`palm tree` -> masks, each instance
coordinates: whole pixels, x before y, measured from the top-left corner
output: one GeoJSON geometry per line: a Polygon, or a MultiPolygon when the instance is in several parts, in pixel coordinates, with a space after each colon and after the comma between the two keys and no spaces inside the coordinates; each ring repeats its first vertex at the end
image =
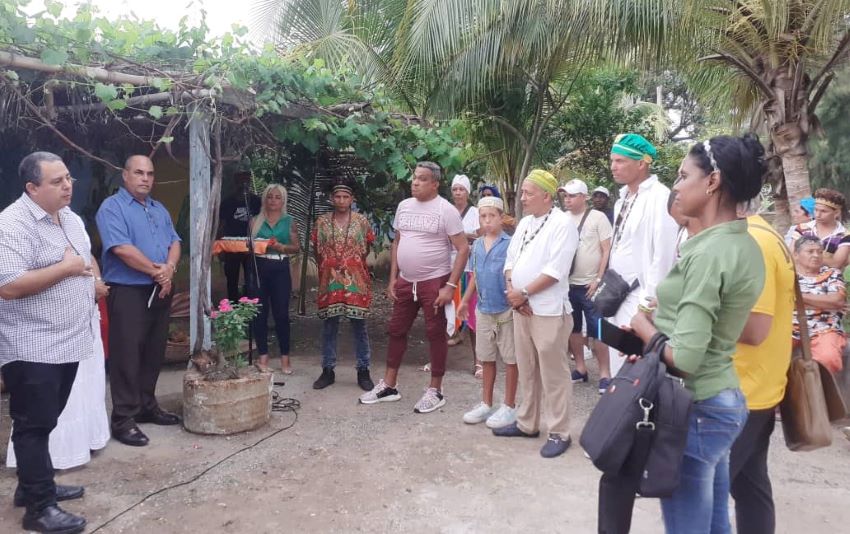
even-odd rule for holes
{"type": "MultiPolygon", "coordinates": [[[[336,65],[352,67],[369,81],[382,82],[409,108],[423,117],[439,119],[466,112],[483,123],[489,148],[495,156],[490,160],[510,189],[517,190],[520,177],[525,176],[537,159],[537,145],[547,124],[566,102],[574,79],[595,57],[605,37],[590,26],[590,11],[576,11],[570,0],[478,0],[474,2],[453,0],[262,0],[261,16],[272,19],[280,40],[336,65]]],[[[517,200],[516,211],[522,210],[517,200]]]]}
{"type": "Polygon", "coordinates": [[[729,103],[739,124],[750,118],[750,126],[764,131],[768,138],[768,154],[774,157],[772,168],[775,172],[777,225],[786,229],[790,221],[789,201],[796,203],[810,193],[808,139],[820,127],[815,111],[834,76],[834,70],[846,60],[850,47],[850,0],[585,0],[585,7],[593,11],[596,27],[605,28],[615,37],[612,43],[618,50],[640,51],[642,59],[654,64],[673,63],[688,71],[693,90],[724,96],[729,103]]]}

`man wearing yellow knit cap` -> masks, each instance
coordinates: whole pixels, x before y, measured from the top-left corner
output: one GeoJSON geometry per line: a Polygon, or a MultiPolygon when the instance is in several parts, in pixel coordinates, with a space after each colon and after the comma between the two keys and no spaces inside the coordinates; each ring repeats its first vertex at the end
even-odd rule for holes
{"type": "Polygon", "coordinates": [[[542,422],[548,432],[548,440],[539,453],[549,459],[563,454],[570,445],[570,417],[572,390],[567,352],[568,338],[572,328],[571,307],[569,301],[569,272],[578,243],[577,229],[566,214],[554,206],[558,184],[553,175],[543,170],[533,170],[524,180],[521,191],[521,201],[526,215],[519,223],[509,246],[504,267],[508,302],[513,308],[514,335],[520,387],[524,395],[514,424],[492,430],[496,436],[537,438],[542,422]]]}

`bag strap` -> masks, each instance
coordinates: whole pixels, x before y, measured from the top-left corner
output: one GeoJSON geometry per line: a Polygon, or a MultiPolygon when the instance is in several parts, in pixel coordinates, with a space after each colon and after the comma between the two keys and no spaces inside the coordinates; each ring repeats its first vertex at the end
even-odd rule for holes
{"type": "MultiPolygon", "coordinates": [[[[585,222],[590,212],[591,208],[586,208],[586,209],[581,219],[577,230],[579,243],[581,240],[581,233],[585,222]]],[[[572,261],[569,273],[571,275],[574,270],[577,257],[578,247],[572,261]]]]}
{"type": "Polygon", "coordinates": [[[794,269],[795,301],[796,312],[800,331],[801,352],[804,361],[812,361],[811,341],[803,298],[796,269],[791,252],[784,240],[773,228],[758,224],[749,224],[750,227],[757,228],[771,233],[779,242],[790,259],[794,269]]]}

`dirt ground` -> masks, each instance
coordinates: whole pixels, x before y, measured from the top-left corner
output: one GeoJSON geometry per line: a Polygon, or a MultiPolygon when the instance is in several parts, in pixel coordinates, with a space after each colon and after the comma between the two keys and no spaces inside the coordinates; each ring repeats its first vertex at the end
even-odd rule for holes
{"type": "MultiPolygon", "coordinates": [[[[59,474],[59,482],[86,485],[86,498],[64,504],[66,509],[87,516],[90,532],[222,533],[335,532],[473,533],[548,532],[594,533],[598,473],[576,445],[582,425],[598,396],[592,383],[574,387],[573,447],[562,457],[546,460],[537,454],[545,439],[495,438],[486,427],[463,425],[461,415],[479,400],[480,382],[472,377],[469,341],[451,349],[444,389],[448,403],[438,412],[418,416],[412,409],[428,379],[418,368],[428,360],[421,319],[417,323],[400,377],[401,402],[359,406],[349,329],[342,327],[336,385],[316,392],[310,386],[320,372],[318,318],[292,316],[294,376],[275,378],[287,382],[278,393],[301,401],[296,422],[293,413],[274,413],[268,427],[227,438],[193,435],[178,427],[142,426],[152,441],[146,448],[131,448],[113,441],[85,467],[59,474]],[[198,477],[200,473],[232,454],[247,448],[198,477]]],[[[778,426],[771,447],[770,464],[780,533],[846,532],[850,523],[850,443],[836,431],[833,447],[809,453],[791,453],[786,449],[778,426]]],[[[13,470],[1,469],[0,480],[0,532],[16,532],[23,511],[12,507],[11,494],[16,484],[13,470]]],[[[162,406],[180,412],[182,365],[164,368],[157,390],[162,406]]],[[[387,307],[382,299],[376,304],[377,316],[370,324],[375,382],[384,370],[386,342],[383,330],[387,307]]],[[[633,533],[661,533],[659,502],[651,498],[636,501],[633,533]]],[[[0,452],[4,457],[9,425],[4,399],[0,452]]]]}

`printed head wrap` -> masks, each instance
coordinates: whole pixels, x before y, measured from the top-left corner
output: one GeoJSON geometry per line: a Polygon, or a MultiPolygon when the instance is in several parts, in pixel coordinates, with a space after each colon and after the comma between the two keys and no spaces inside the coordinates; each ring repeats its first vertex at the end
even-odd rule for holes
{"type": "Polygon", "coordinates": [[[346,192],[351,195],[353,196],[353,189],[349,186],[345,184],[336,184],[332,189],[331,193],[332,195],[340,191],[346,192]]]}

